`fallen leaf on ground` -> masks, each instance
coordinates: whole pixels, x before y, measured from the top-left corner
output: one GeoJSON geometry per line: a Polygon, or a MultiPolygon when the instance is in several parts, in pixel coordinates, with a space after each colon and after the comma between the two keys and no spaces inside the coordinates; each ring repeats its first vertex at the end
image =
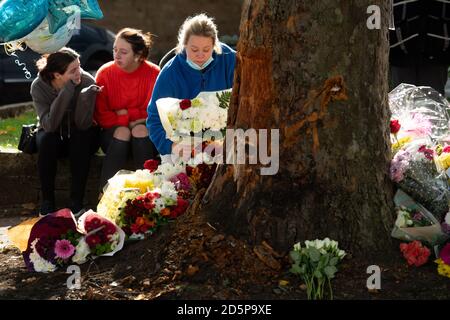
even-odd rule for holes
{"type": "Polygon", "coordinates": [[[188,276],[192,276],[198,272],[199,270],[200,269],[196,266],[189,265],[189,266],[186,272],[188,276]]]}
{"type": "Polygon", "coordinates": [[[381,291],[378,289],[368,289],[368,292],[371,293],[378,293],[381,291]]]}
{"type": "Polygon", "coordinates": [[[215,243],[221,241],[225,238],[222,234],[221,234],[214,236],[210,241],[211,243],[215,243]]]}
{"type": "Polygon", "coordinates": [[[182,275],[182,272],[178,270],[176,271],[175,272],[173,278],[172,276],[172,281],[176,280],[178,278],[182,275]]]}
{"type": "Polygon", "coordinates": [[[263,263],[269,267],[274,270],[280,270],[281,268],[281,264],[272,256],[272,252],[265,247],[260,245],[254,247],[253,251],[256,255],[263,263]]]}
{"type": "Polygon", "coordinates": [[[279,286],[287,286],[289,283],[289,281],[285,280],[280,280],[279,282],[279,286]]]}
{"type": "Polygon", "coordinates": [[[32,278],[22,279],[22,282],[26,283],[30,283],[35,281],[38,279],[35,277],[30,277],[32,278]]]}

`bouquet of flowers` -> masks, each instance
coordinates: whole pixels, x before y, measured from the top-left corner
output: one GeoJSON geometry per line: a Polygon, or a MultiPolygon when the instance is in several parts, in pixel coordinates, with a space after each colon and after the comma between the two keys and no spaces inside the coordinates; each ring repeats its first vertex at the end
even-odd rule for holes
{"type": "Polygon", "coordinates": [[[443,173],[450,164],[450,155],[447,149],[440,147],[441,143],[449,140],[449,124],[450,118],[448,110],[450,106],[447,100],[432,88],[426,87],[418,87],[402,83],[389,94],[389,104],[392,115],[392,119],[390,124],[391,132],[392,149],[394,156],[391,163],[391,179],[397,183],[398,187],[424,206],[440,221],[449,208],[448,204],[450,199],[448,191],[448,184],[443,173]]]}
{"type": "Polygon", "coordinates": [[[116,224],[91,210],[89,210],[80,217],[78,222],[81,230],[85,235],[85,241],[89,248],[93,256],[113,256],[118,251],[122,249],[125,238],[125,233],[116,224]]]}
{"type": "Polygon", "coordinates": [[[450,235],[450,212],[448,212],[445,217],[444,221],[441,224],[442,229],[446,234],[450,235]]]}
{"type": "Polygon", "coordinates": [[[433,160],[435,156],[434,150],[426,144],[430,142],[425,139],[416,140],[404,146],[401,150],[397,152],[391,162],[390,172],[391,178],[399,187],[417,201],[423,205],[435,215],[439,221],[448,210],[449,193],[446,181],[442,177],[439,173],[433,160]]]}
{"type": "Polygon", "coordinates": [[[215,164],[210,164],[202,163],[194,167],[190,166],[187,166],[186,169],[187,174],[191,180],[193,185],[197,191],[203,188],[207,189],[215,173],[217,165],[215,164]]]}
{"type": "Polygon", "coordinates": [[[324,299],[324,288],[325,282],[328,282],[330,297],[332,300],[332,290],[330,281],[334,276],[337,271],[337,265],[344,257],[346,253],[338,248],[338,242],[326,238],[323,240],[305,241],[305,247],[302,247],[300,243],[294,244],[294,249],[290,252],[290,256],[293,262],[290,272],[299,275],[305,283],[307,288],[307,293],[308,299],[324,299]]]}
{"type": "Polygon", "coordinates": [[[439,258],[435,261],[438,265],[438,273],[443,276],[450,278],[450,243],[447,243],[442,249],[439,254],[439,258]]]}
{"type": "Polygon", "coordinates": [[[439,173],[440,172],[444,174],[448,182],[450,178],[450,145],[443,147],[439,144],[436,148],[437,157],[435,159],[436,165],[438,169],[439,173]]]}
{"type": "Polygon", "coordinates": [[[431,245],[435,245],[445,240],[446,236],[442,231],[439,221],[426,209],[421,205],[417,203],[403,191],[400,188],[396,193],[394,200],[397,210],[397,218],[392,231],[391,236],[398,239],[406,241],[415,241],[413,240],[425,241],[431,245]]]}
{"type": "Polygon", "coordinates": [[[400,249],[404,257],[407,261],[409,265],[421,266],[427,262],[430,255],[430,250],[426,247],[422,246],[421,242],[416,240],[410,243],[404,243],[400,244],[400,249]]]}
{"type": "Polygon", "coordinates": [[[397,219],[395,225],[400,228],[415,227],[420,227],[431,226],[432,222],[425,217],[425,215],[416,209],[409,209],[403,206],[397,208],[397,219]]]}
{"type": "Polygon", "coordinates": [[[219,131],[226,127],[227,116],[228,108],[231,96],[231,89],[214,92],[201,92],[193,99],[186,99],[164,98],[158,99],[156,103],[161,122],[166,132],[166,137],[174,142],[179,142],[185,137],[190,137],[191,133],[195,134],[203,132],[207,130],[215,131],[219,131]]]}
{"type": "Polygon", "coordinates": [[[68,209],[63,209],[48,215],[42,218],[35,223],[32,228],[29,236],[27,249],[23,253],[24,260],[28,270],[39,272],[53,272],[59,267],[69,264],[72,261],[78,263],[77,256],[81,254],[83,248],[82,239],[83,235],[77,228],[76,222],[72,212],[68,209]]]}
{"type": "Polygon", "coordinates": [[[418,87],[408,84],[401,84],[389,93],[389,104],[393,119],[400,120],[402,128],[398,134],[400,139],[409,135],[413,139],[426,136],[431,138],[434,143],[444,141],[448,138],[449,130],[448,126],[450,119],[448,111],[450,107],[449,102],[441,95],[431,87],[418,87]]]}
{"type": "Polygon", "coordinates": [[[168,219],[175,218],[184,213],[189,205],[189,202],[179,195],[173,183],[169,181],[162,182],[161,187],[150,192],[140,195],[133,199],[127,199],[124,205],[120,207],[119,220],[119,224],[131,239],[139,239],[143,238],[145,234],[153,234],[158,228],[158,227],[167,223],[168,219]]]}
{"type": "Polygon", "coordinates": [[[142,239],[145,234],[152,234],[169,219],[174,218],[184,213],[189,205],[189,201],[193,194],[194,189],[188,176],[184,165],[167,163],[159,165],[156,160],[147,160],[144,165],[145,169],[134,172],[118,172],[114,177],[110,179],[109,184],[97,208],[99,214],[112,220],[132,239],[142,239]]]}
{"type": "Polygon", "coordinates": [[[134,172],[131,171],[121,170],[108,181],[108,185],[105,187],[103,195],[97,206],[97,213],[117,223],[118,223],[119,208],[123,207],[124,203],[129,199],[133,199],[137,196],[153,189],[160,184],[161,180],[157,175],[153,174],[148,170],[138,170],[134,172]]]}

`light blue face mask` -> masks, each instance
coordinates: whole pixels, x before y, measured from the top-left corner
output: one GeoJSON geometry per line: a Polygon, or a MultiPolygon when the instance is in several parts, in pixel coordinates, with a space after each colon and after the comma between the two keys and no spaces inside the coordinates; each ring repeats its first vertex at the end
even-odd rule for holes
{"type": "Polygon", "coordinates": [[[196,64],[189,59],[187,58],[186,57],[186,61],[190,67],[196,70],[200,70],[199,71],[205,68],[214,60],[211,56],[201,67],[196,64]]]}

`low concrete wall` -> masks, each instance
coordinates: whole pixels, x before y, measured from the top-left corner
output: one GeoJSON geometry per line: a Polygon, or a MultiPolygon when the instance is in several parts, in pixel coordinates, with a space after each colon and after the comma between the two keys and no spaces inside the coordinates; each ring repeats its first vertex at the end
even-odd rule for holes
{"type": "Polygon", "coordinates": [[[15,117],[21,114],[26,111],[34,109],[33,102],[29,101],[31,102],[26,102],[14,104],[12,104],[0,106],[0,119],[5,119],[15,117]]]}
{"type": "MultiPolygon", "coordinates": [[[[7,216],[19,214],[28,214],[32,212],[38,212],[38,208],[40,199],[40,186],[37,168],[37,155],[30,155],[19,152],[15,153],[8,153],[2,152],[0,155],[0,216],[7,216]]],[[[58,169],[55,184],[55,194],[58,207],[65,207],[69,205],[70,183],[70,172],[68,159],[62,159],[58,161],[58,169]]],[[[95,208],[98,201],[98,189],[102,160],[103,157],[95,155],[92,159],[89,178],[86,189],[85,203],[91,208],[95,208]]]]}

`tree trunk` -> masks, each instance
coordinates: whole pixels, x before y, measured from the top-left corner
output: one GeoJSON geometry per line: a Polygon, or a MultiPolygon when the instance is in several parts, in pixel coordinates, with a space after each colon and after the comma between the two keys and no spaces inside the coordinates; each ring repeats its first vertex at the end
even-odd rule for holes
{"type": "Polygon", "coordinates": [[[256,245],[265,240],[278,250],[287,251],[298,241],[328,237],[339,241],[340,247],[357,255],[374,256],[382,252],[391,241],[390,235],[393,219],[393,189],[388,174],[390,156],[388,92],[388,45],[387,30],[389,6],[386,0],[322,1],[272,1],[246,0],[243,6],[233,91],[228,120],[228,128],[279,129],[279,172],[275,175],[261,175],[261,165],[220,165],[204,199],[203,210],[211,222],[223,230],[247,239],[256,245]],[[369,30],[366,23],[370,15],[366,13],[368,5],[377,4],[381,10],[381,29],[369,30]]]}

